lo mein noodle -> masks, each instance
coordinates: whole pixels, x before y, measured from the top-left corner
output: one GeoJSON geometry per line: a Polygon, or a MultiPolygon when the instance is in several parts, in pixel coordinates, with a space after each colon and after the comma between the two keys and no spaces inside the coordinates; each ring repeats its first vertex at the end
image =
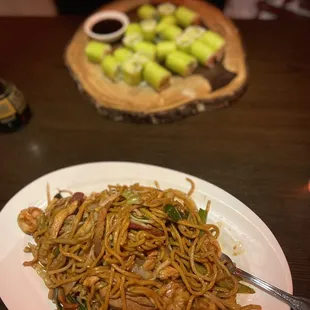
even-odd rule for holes
{"type": "Polygon", "coordinates": [[[241,283],[239,279],[232,275],[220,259],[221,251],[218,241],[219,229],[216,225],[205,223],[210,206],[209,201],[205,209],[198,209],[190,196],[194,190],[194,185],[191,181],[192,187],[188,194],[174,189],[161,190],[157,184],[156,188],[135,184],[131,186],[110,186],[104,191],[87,196],[80,192],[72,193],[66,190],[67,197],[62,197],[62,190],[52,199],[48,190],[48,204],[45,210],[33,207],[21,211],[18,217],[18,224],[24,232],[33,236],[35,244],[29,243],[24,251],[33,254],[33,259],[24,263],[24,266],[32,266],[44,281],[49,290],[49,297],[56,305],[57,309],[72,310],[85,310],[130,309],[141,310],[164,309],[176,310],[203,309],[218,310],[222,309],[243,310],[257,310],[262,308],[256,305],[240,306],[236,300],[237,293],[254,293],[252,289],[241,283]]]}

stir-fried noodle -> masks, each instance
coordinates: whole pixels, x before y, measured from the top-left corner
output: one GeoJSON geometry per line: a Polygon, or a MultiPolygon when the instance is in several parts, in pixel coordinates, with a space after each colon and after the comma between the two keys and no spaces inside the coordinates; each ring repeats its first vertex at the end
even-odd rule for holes
{"type": "Polygon", "coordinates": [[[27,266],[32,266],[42,278],[49,289],[49,298],[54,301],[58,309],[82,310],[125,309],[145,310],[149,309],[208,309],[215,310],[220,309],[247,310],[262,309],[255,305],[240,306],[236,300],[237,293],[253,293],[252,289],[240,283],[238,279],[232,275],[220,259],[221,250],[218,242],[219,228],[215,225],[206,223],[210,201],[205,208],[198,210],[190,196],[194,190],[194,183],[190,181],[192,187],[188,194],[174,189],[160,190],[158,183],[156,187],[147,187],[137,184],[130,186],[110,186],[104,191],[86,196],[78,191],[63,199],[61,192],[49,201],[45,211],[34,207],[23,210],[18,217],[18,224],[24,232],[33,236],[36,244],[29,244],[24,250],[33,254],[33,260],[23,264],[27,266]]]}

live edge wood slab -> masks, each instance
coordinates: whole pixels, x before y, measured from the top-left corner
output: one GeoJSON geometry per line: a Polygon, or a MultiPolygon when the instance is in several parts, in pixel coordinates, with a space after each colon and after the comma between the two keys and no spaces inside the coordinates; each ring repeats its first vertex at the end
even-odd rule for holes
{"type": "MultiPolygon", "coordinates": [[[[161,92],[157,92],[149,87],[135,87],[129,86],[122,82],[114,83],[103,76],[99,65],[89,63],[84,53],[84,48],[88,40],[81,25],[74,35],[65,52],[65,62],[71,75],[76,82],[80,91],[86,95],[95,106],[100,113],[117,121],[128,120],[141,123],[146,122],[157,124],[169,122],[205,111],[228,106],[230,102],[234,100],[241,95],[245,87],[247,79],[247,72],[244,52],[239,32],[235,25],[216,8],[207,3],[195,0],[175,1],[170,2],[184,5],[200,13],[202,24],[222,35],[226,41],[224,58],[211,69],[199,67],[191,76],[185,78],[173,76],[171,86],[161,92]]],[[[144,0],[122,0],[102,7],[101,10],[117,10],[127,13],[134,21],[136,8],[150,1],[144,0]]],[[[155,4],[161,1],[151,1],[155,4]]]]}

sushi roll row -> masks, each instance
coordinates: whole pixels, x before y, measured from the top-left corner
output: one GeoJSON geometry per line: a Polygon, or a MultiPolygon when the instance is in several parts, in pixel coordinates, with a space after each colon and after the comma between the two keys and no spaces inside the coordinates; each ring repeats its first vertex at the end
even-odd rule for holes
{"type": "Polygon", "coordinates": [[[173,17],[178,25],[184,28],[190,25],[198,24],[200,19],[198,14],[186,7],[182,6],[177,7],[173,4],[169,3],[163,3],[158,6],[157,9],[153,6],[149,4],[145,4],[140,7],[137,12],[138,16],[141,20],[156,19],[160,19],[161,20],[167,17],[173,17]]]}
{"type": "Polygon", "coordinates": [[[163,40],[155,44],[148,41],[144,41],[142,37],[137,34],[132,34],[125,37],[123,42],[125,46],[137,52],[143,53],[153,60],[157,60],[160,62],[164,62],[168,54],[176,50],[192,55],[200,64],[206,67],[212,67],[217,59],[219,59],[223,53],[223,49],[225,44],[225,40],[221,36],[214,32],[198,26],[192,26],[187,28],[183,33],[179,33],[177,26],[172,25],[165,28],[162,33],[163,40]]]}
{"type": "Polygon", "coordinates": [[[182,33],[182,28],[199,23],[199,15],[195,12],[183,6],[177,7],[173,4],[169,3],[163,3],[158,6],[157,9],[153,6],[149,4],[145,4],[140,7],[137,12],[138,16],[141,19],[140,23],[133,23],[128,26],[126,33],[126,35],[139,34],[147,41],[155,41],[159,36],[159,39],[174,40],[182,33]]]}
{"type": "Polygon", "coordinates": [[[129,85],[138,85],[143,81],[145,81],[156,90],[160,90],[170,85],[171,73],[165,68],[154,61],[156,50],[151,43],[140,41],[134,45],[134,51],[124,47],[117,48],[112,54],[112,49],[110,45],[94,41],[90,41],[85,48],[86,55],[89,61],[100,64],[103,72],[108,78],[114,81],[122,80],[129,85]]]}
{"type": "MultiPolygon", "coordinates": [[[[194,56],[201,65],[210,66],[214,63],[215,59],[218,59],[222,52],[225,44],[225,40],[221,36],[216,33],[199,26],[191,26],[182,31],[182,29],[175,25],[166,25],[164,29],[160,33],[160,40],[155,43],[146,39],[146,37],[140,32],[141,28],[136,24],[130,24],[128,33],[123,40],[123,44],[127,47],[135,51],[145,52],[153,60],[157,59],[160,61],[164,61],[167,54],[176,49],[194,56]]],[[[148,33],[148,38],[155,35],[153,31],[152,33],[148,33]]]]}
{"type": "Polygon", "coordinates": [[[132,57],[120,64],[120,70],[122,75],[122,79],[129,85],[139,85],[142,81],[146,81],[150,86],[159,91],[169,86],[170,84],[171,73],[167,69],[155,62],[146,57],[142,54],[136,53],[132,57]]]}
{"type": "Polygon", "coordinates": [[[140,37],[144,40],[153,42],[162,39],[174,39],[182,33],[182,29],[176,25],[173,16],[168,16],[164,18],[158,23],[155,19],[149,19],[143,20],[139,23],[130,23],[127,28],[125,34],[125,38],[133,36],[140,37]]]}
{"type": "Polygon", "coordinates": [[[214,32],[199,26],[191,26],[186,28],[184,32],[176,40],[176,45],[178,49],[195,57],[198,62],[203,66],[208,67],[212,67],[217,59],[221,58],[223,53],[223,49],[225,44],[225,40],[218,34],[214,32]]]}

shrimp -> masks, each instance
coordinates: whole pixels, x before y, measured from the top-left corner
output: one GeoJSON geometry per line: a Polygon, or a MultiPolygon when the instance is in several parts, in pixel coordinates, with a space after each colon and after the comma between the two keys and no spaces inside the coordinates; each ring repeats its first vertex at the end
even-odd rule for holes
{"type": "Polygon", "coordinates": [[[43,211],[40,209],[36,207],[30,207],[28,208],[23,210],[19,213],[18,218],[18,224],[20,228],[23,232],[27,234],[32,235],[38,230],[39,222],[40,217],[44,215],[43,211]]]}
{"type": "Polygon", "coordinates": [[[156,264],[158,251],[156,250],[152,251],[151,251],[147,257],[145,263],[144,261],[143,268],[146,270],[153,270],[156,264]]]}
{"type": "Polygon", "coordinates": [[[160,280],[167,280],[168,278],[172,278],[170,279],[175,280],[180,276],[178,271],[173,267],[169,266],[166,267],[159,271],[159,276],[160,280]]]}
{"type": "Polygon", "coordinates": [[[216,310],[219,308],[216,305],[211,302],[206,298],[196,298],[195,301],[195,308],[199,309],[197,310],[202,310],[206,309],[211,310],[216,310]]]}
{"type": "MultiPolygon", "coordinates": [[[[167,310],[180,310],[185,309],[190,297],[189,293],[183,285],[177,282],[173,281],[172,281],[164,285],[159,289],[158,293],[161,297],[165,305],[167,310]]],[[[210,308],[206,308],[204,309],[208,309],[210,308]]]]}
{"type": "Polygon", "coordinates": [[[99,277],[95,276],[92,276],[88,277],[84,280],[83,285],[89,287],[91,287],[97,283],[100,279],[99,277]]]}

